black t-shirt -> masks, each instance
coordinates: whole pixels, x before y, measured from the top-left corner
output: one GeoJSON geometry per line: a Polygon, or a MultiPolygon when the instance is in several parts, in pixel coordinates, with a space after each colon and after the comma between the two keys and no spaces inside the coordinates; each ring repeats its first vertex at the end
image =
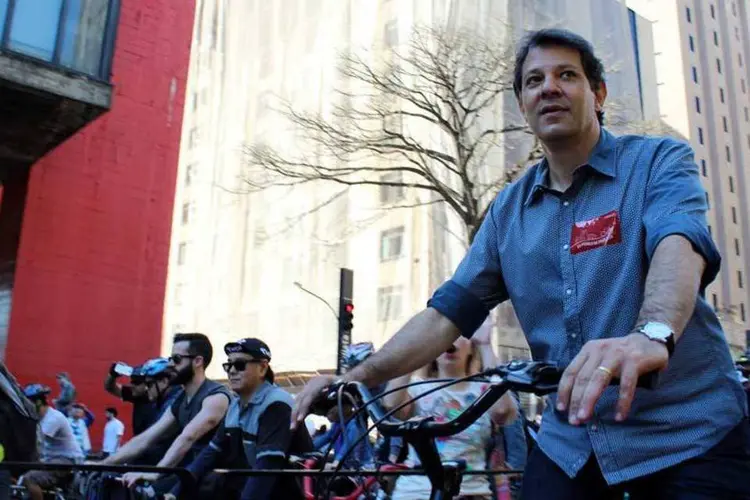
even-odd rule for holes
{"type": "Polygon", "coordinates": [[[122,400],[133,404],[132,423],[132,427],[134,435],[140,434],[150,427],[157,420],[159,415],[157,404],[144,400],[136,400],[133,395],[131,386],[123,386],[121,389],[121,396],[122,400]]]}
{"type": "MultiPolygon", "coordinates": [[[[180,433],[193,418],[201,411],[203,402],[208,397],[217,394],[224,394],[231,403],[232,396],[228,388],[219,383],[206,379],[192,398],[188,399],[184,391],[178,395],[172,404],[171,411],[177,421],[177,425],[180,433]]],[[[186,464],[191,462],[204,446],[210,442],[216,430],[219,426],[218,425],[197,440],[183,460],[182,464],[186,464]]]]}

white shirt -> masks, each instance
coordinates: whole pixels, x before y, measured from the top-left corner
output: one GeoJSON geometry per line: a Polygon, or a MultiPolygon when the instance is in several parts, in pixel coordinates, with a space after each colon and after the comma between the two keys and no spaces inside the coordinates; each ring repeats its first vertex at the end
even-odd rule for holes
{"type": "Polygon", "coordinates": [[[66,417],[56,409],[49,407],[46,412],[40,423],[39,431],[39,437],[41,441],[42,462],[46,462],[58,458],[64,458],[78,461],[84,458],[82,451],[76,440],[70,423],[66,417]]]}
{"type": "Polygon", "coordinates": [[[117,451],[118,448],[125,429],[124,425],[118,418],[113,418],[107,422],[104,428],[102,451],[111,454],[117,451]]]}

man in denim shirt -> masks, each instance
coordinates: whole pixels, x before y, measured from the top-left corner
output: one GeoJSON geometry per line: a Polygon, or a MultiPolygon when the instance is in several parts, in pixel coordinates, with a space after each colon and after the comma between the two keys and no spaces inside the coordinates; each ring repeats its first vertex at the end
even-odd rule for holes
{"type": "MultiPolygon", "coordinates": [[[[545,159],[496,197],[468,253],[451,279],[437,290],[425,310],[407,323],[378,353],[343,378],[374,385],[423,365],[448,347],[458,335],[470,336],[497,304],[510,298],[535,358],[567,366],[558,393],[550,399],[538,443],[526,464],[523,499],[570,499],[609,498],[626,489],[633,498],[750,498],[750,438],[746,403],[718,317],[704,299],[705,287],[715,278],[721,261],[707,229],[705,195],[690,146],[671,139],[613,135],[601,127],[606,90],[602,65],[588,42],[566,30],[543,30],[530,34],[517,53],[514,90],[529,126],[545,147],[545,159]],[[635,389],[638,377],[659,370],[659,381],[654,390],[635,389]],[[621,380],[620,387],[607,387],[614,376],[621,380]]],[[[331,378],[321,377],[310,382],[299,398],[294,418],[297,422],[331,378]]]]}

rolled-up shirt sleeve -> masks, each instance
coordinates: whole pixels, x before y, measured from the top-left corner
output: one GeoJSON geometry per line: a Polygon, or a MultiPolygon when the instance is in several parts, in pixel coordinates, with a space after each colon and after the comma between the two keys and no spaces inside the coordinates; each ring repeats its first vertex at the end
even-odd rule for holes
{"type": "Polygon", "coordinates": [[[645,230],[645,251],[649,262],[662,239],[671,235],[680,235],[690,241],[695,251],[702,255],[706,263],[701,282],[701,292],[716,278],[720,267],[721,258],[708,230],[706,215],[708,205],[705,191],[701,183],[698,168],[695,163],[693,149],[686,144],[667,138],[657,153],[650,175],[645,197],[643,223],[645,230]]]}
{"type": "Polygon", "coordinates": [[[495,306],[508,298],[500,264],[498,239],[499,231],[498,225],[501,193],[491,206],[467,253],[450,280],[443,284],[433,295],[426,305],[435,309],[454,323],[465,337],[471,337],[495,306]]]}

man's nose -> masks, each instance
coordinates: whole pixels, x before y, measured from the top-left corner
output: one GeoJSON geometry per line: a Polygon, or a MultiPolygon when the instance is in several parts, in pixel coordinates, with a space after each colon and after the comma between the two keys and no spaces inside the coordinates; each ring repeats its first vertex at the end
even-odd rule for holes
{"type": "Polygon", "coordinates": [[[558,95],[561,91],[559,84],[559,80],[553,75],[546,75],[543,82],[542,87],[542,91],[543,95],[546,94],[558,95]]]}

